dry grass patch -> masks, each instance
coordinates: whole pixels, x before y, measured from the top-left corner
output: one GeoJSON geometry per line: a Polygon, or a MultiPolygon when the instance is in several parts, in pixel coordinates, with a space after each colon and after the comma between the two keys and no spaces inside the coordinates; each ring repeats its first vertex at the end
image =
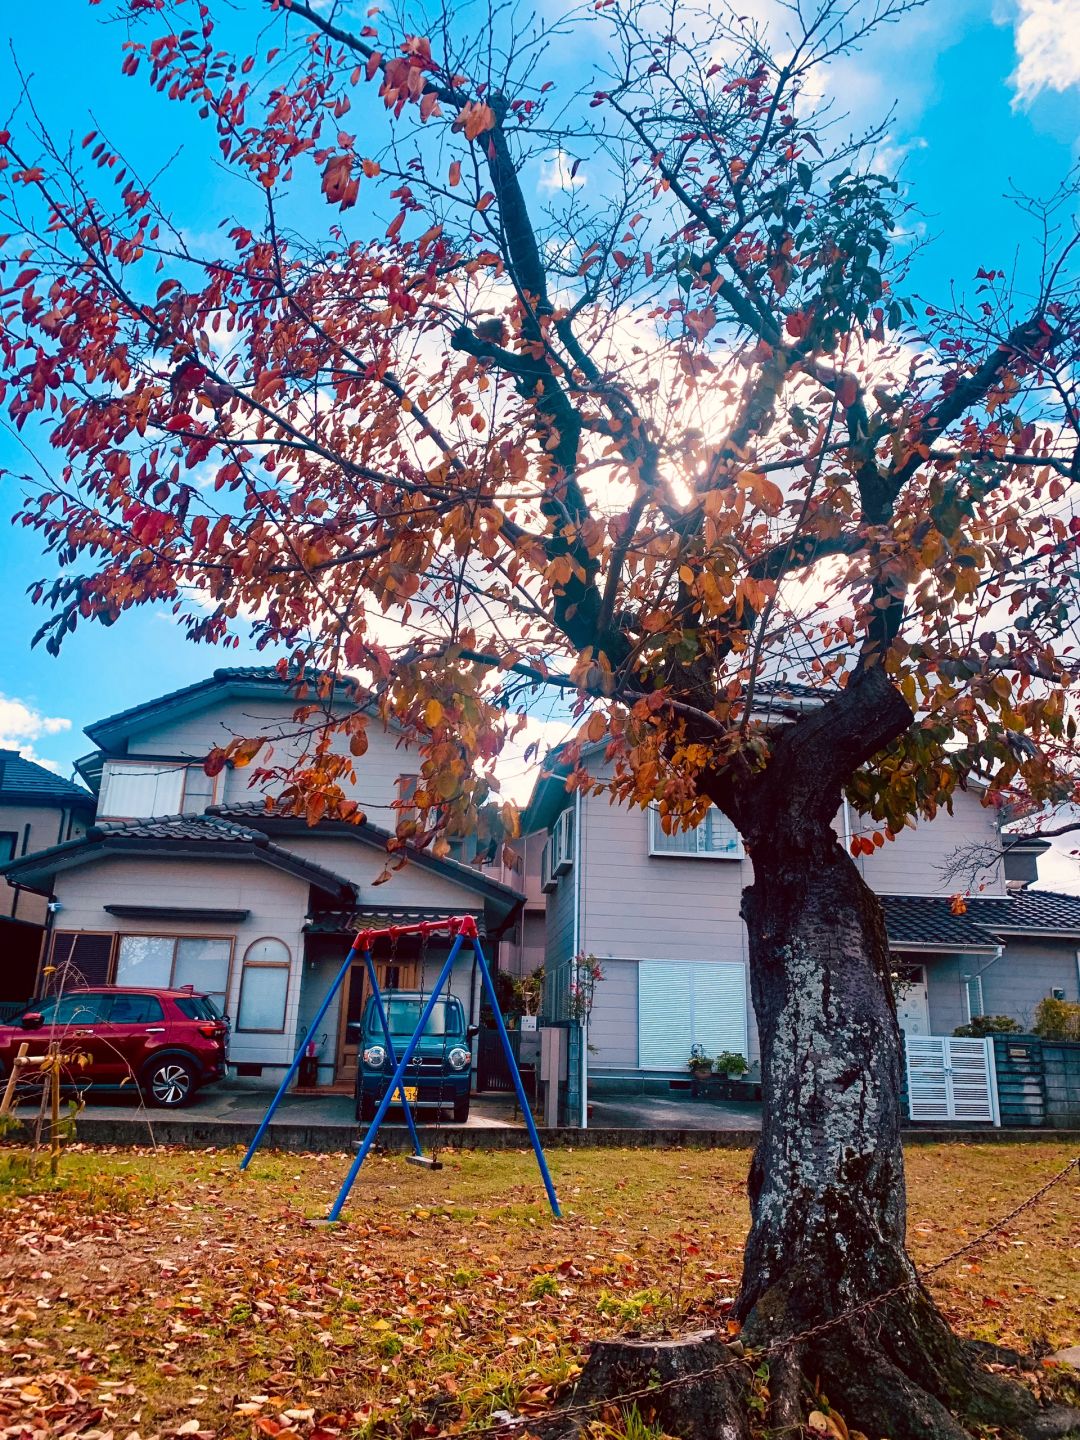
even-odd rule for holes
{"type": "MultiPolygon", "coordinates": [[[[557,1151],[549,1158],[567,1218],[559,1225],[549,1216],[531,1153],[449,1154],[440,1173],[420,1172],[397,1157],[376,1157],[365,1167],[340,1228],[322,1232],[306,1222],[325,1213],[349,1162],[346,1156],[262,1155],[243,1176],[234,1152],[68,1152],[59,1186],[25,1172],[25,1157],[11,1150],[0,1153],[0,1378],[0,1426],[52,1433],[247,1435],[421,1434],[483,1422],[495,1409],[541,1409],[575,1373],[591,1337],[633,1327],[724,1325],[737,1280],[748,1213],[743,1188],[748,1155],[731,1151],[557,1151]]],[[[1072,1179],[985,1248],[934,1278],[934,1294],[961,1333],[1040,1352],[1080,1340],[1080,1208],[1072,1179]]],[[[913,1147],[909,1154],[911,1245],[919,1263],[933,1263],[1015,1205],[1071,1157],[1063,1144],[913,1147]]]]}

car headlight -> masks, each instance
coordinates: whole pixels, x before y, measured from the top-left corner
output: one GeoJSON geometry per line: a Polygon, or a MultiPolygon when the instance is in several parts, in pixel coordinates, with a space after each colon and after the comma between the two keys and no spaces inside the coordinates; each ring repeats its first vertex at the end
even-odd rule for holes
{"type": "Polygon", "coordinates": [[[386,1059],[386,1052],[383,1046],[373,1045],[364,1049],[362,1056],[363,1062],[366,1066],[375,1069],[381,1069],[386,1059]]]}
{"type": "Polygon", "coordinates": [[[471,1064],[471,1051],[462,1047],[456,1047],[450,1050],[447,1058],[450,1065],[454,1070],[462,1070],[471,1064]]]}

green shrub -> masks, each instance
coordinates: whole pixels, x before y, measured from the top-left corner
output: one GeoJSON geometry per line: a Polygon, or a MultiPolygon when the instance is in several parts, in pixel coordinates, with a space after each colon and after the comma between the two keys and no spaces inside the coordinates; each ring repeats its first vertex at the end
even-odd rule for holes
{"type": "Polygon", "coordinates": [[[1022,1027],[1010,1017],[1002,1015],[982,1015],[973,1017],[970,1023],[956,1028],[953,1033],[958,1037],[984,1038],[990,1035],[1019,1033],[1022,1027]]]}
{"type": "Polygon", "coordinates": [[[1034,1033],[1046,1039],[1057,1040],[1080,1040],[1080,1003],[1066,1001],[1046,996],[1040,1003],[1036,1010],[1033,1028],[1034,1033]]]}

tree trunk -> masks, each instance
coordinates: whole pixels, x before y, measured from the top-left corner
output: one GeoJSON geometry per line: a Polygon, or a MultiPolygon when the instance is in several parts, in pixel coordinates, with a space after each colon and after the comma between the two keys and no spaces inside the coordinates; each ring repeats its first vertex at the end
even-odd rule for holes
{"type": "Polygon", "coordinates": [[[799,1389],[812,1380],[852,1427],[893,1440],[934,1440],[965,1435],[964,1423],[998,1423],[1030,1437],[1069,1434],[1080,1414],[1041,1408],[1029,1391],[981,1368],[974,1351],[954,1336],[922,1286],[905,1248],[906,1199],[900,1131],[901,1046],[889,974],[889,951],[881,906],[827,823],[759,814],[750,847],[755,879],[744,893],[743,912],[749,935],[751,987],[762,1051],[763,1125],[749,1180],[752,1221],[737,1309],[747,1347],[758,1350],[822,1325],[826,1328],[773,1357],[774,1388],[787,1422],[799,1389]]]}

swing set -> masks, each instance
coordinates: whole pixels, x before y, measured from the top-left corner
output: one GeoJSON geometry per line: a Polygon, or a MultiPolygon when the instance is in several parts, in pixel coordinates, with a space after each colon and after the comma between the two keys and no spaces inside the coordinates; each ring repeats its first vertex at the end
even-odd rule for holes
{"type": "MultiPolygon", "coordinates": [[[[386,1051],[393,1073],[340,1190],[328,1214],[327,1221],[337,1222],[355,1181],[392,1103],[401,1103],[413,1148],[407,1161],[432,1169],[442,1168],[436,1154],[424,1155],[406,1088],[406,1072],[417,1051],[435,1009],[450,984],[453,967],[466,940],[471,940],[474,959],[493,1013],[515,1091],[554,1217],[562,1218],[559,1204],[495,991],[493,980],[473,916],[465,915],[359,932],[307,1031],[239,1166],[245,1171],[260,1144],[275,1113],[298,1070],[306,1048],[358,958],[363,960],[386,1051]],[[452,943],[430,996],[423,998],[423,958],[420,977],[422,1006],[418,1022],[400,1057],[396,1054],[383,995],[379,985],[371,949],[377,940],[387,936],[394,956],[400,937],[419,936],[422,958],[431,935],[448,935],[452,943]]],[[[436,1134],[441,1113],[442,1086],[439,1082],[436,1134]]]]}

